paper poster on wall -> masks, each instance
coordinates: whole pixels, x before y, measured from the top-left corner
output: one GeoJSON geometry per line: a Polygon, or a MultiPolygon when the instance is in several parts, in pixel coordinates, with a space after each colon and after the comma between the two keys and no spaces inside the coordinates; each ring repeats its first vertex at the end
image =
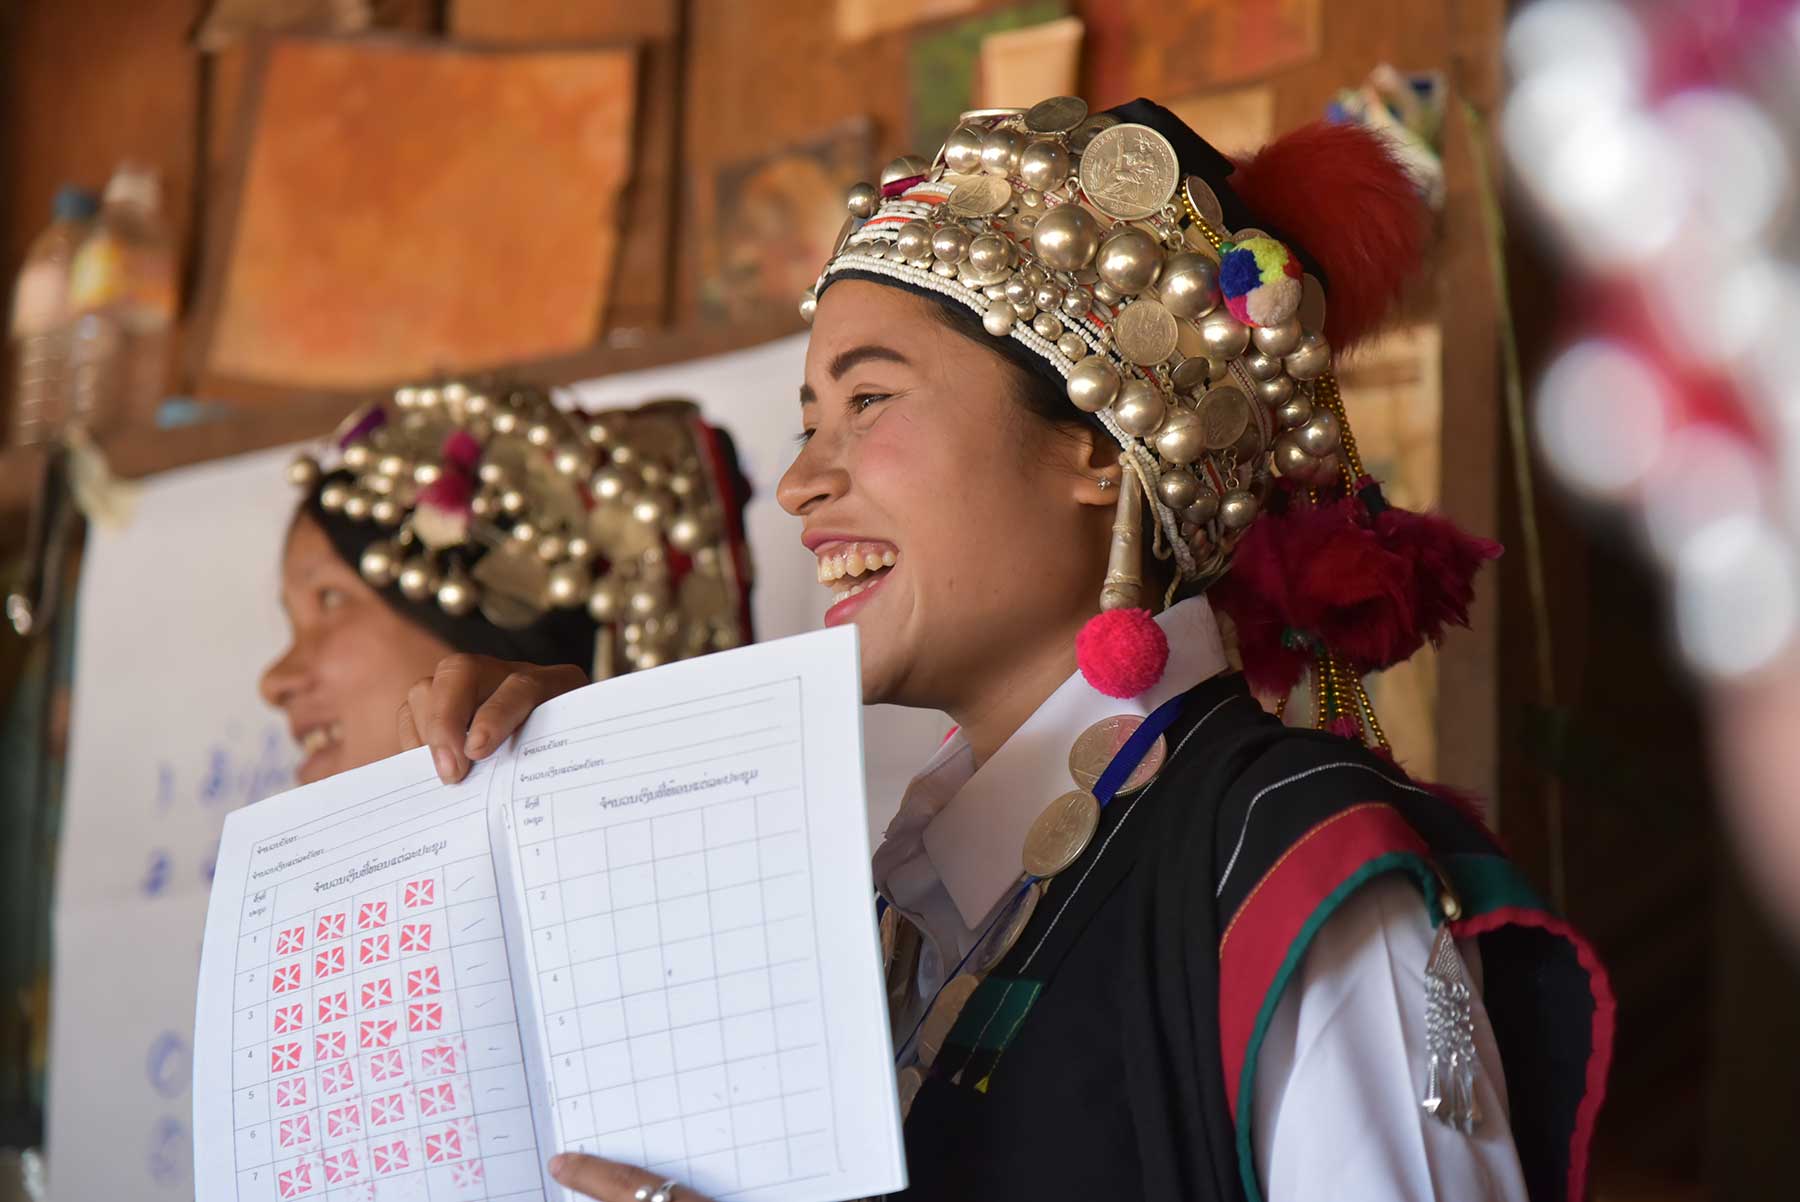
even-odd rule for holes
{"type": "MultiPolygon", "coordinates": [[[[146,481],[134,520],[121,531],[96,530],[88,549],[79,599],[72,745],[57,893],[48,1146],[53,1198],[60,1202],[106,1198],[182,1202],[193,1197],[189,1085],[198,956],[218,830],[229,810],[289,787],[295,757],[283,719],[259,700],[257,677],[286,644],[287,626],[277,603],[278,553],[297,498],[283,472],[293,452],[282,449],[168,474],[146,481]]],[[[792,457],[805,338],[791,338],[739,353],[588,382],[566,392],[588,406],[635,406],[658,398],[685,397],[732,432],[755,495],[746,513],[746,530],[757,572],[752,611],[759,639],[817,629],[828,598],[794,521],[776,505],[776,483],[792,457]]],[[[878,838],[913,770],[927,759],[949,727],[939,714],[876,707],[865,711],[870,831],[878,838]]]]}
{"type": "Polygon", "coordinates": [[[218,831],[226,812],[290,786],[295,755],[282,718],[257,698],[257,676],[284,644],[287,630],[275,597],[280,539],[295,500],[282,472],[290,453],[280,450],[167,474],[146,484],[129,526],[90,532],[79,596],[71,740],[55,913],[48,1130],[52,1198],[60,1202],[113,1198],[166,1202],[191,1199],[190,1077],[195,976],[218,831]]]}

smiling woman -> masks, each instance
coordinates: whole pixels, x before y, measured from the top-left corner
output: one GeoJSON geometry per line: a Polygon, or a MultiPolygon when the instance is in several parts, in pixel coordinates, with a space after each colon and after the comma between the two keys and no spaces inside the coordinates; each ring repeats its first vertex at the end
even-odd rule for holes
{"type": "MultiPolygon", "coordinates": [[[[742,642],[748,637],[748,566],[741,539],[742,509],[749,495],[727,435],[702,423],[691,406],[675,402],[599,414],[563,413],[531,391],[502,389],[496,394],[452,385],[399,389],[389,401],[359,409],[331,441],[338,468],[326,474],[312,455],[298,460],[291,474],[307,491],[288,532],[282,568],[282,598],[293,639],[262,679],[263,698],[284,711],[304,757],[298,773],[303,784],[417,746],[437,715],[428,687],[437,678],[496,700],[475,733],[497,743],[537,701],[602,676],[742,642]]],[[[439,767],[447,777],[466,767],[471,741],[459,737],[456,750],[439,749],[439,767]]]]}
{"type": "MultiPolygon", "coordinates": [[[[847,196],[851,222],[800,311],[813,322],[800,398],[802,444],[778,491],[835,600],[825,620],[858,627],[864,701],[945,709],[960,725],[914,779],[873,858],[910,1185],[916,1200],[1045,1200],[1579,1199],[1610,1048],[1612,1002],[1603,974],[1581,937],[1542,907],[1474,812],[1409,779],[1390,757],[1359,681],[1467,617],[1470,574],[1494,549],[1439,522],[1392,508],[1361,471],[1329,361],[1379,320],[1418,257],[1423,216],[1410,183],[1378,139],[1356,128],[1306,128],[1235,164],[1147,100],[1099,115],[1062,96],[1030,108],[968,113],[933,160],[906,156],[847,196]],[[1282,693],[1307,676],[1319,729],[1293,729],[1262,709],[1229,656],[1214,601],[1232,617],[1245,672],[1282,693]]],[[[736,1194],[742,1183],[698,1159],[636,1167],[568,1152],[550,1162],[558,1181],[604,1202],[736,1194]]],[[[452,750],[473,708],[466,697],[441,739],[452,750]]]]}

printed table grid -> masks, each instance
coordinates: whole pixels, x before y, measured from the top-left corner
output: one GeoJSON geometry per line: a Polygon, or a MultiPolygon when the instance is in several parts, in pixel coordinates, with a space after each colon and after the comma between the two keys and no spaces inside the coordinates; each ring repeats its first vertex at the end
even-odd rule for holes
{"type": "Polygon", "coordinates": [[[283,888],[306,887],[317,871],[248,896],[240,929],[234,1004],[234,1164],[241,1187],[281,1199],[372,1197],[376,1182],[422,1177],[425,1197],[470,1202],[489,1198],[484,1163],[506,1143],[537,1160],[490,854],[434,865],[396,865],[381,884],[362,884],[337,901],[275,919],[276,900],[283,888]],[[495,1107],[483,1097],[483,1084],[511,1100],[495,1107]]]}
{"type": "MultiPolygon", "coordinates": [[[[721,801],[665,808],[642,818],[566,831],[557,799],[575,801],[598,781],[514,798],[526,820],[513,825],[525,921],[550,1061],[548,1078],[559,1132],[567,1146],[643,1165],[664,1176],[735,1183],[715,1192],[724,1199],[749,1189],[826,1176],[837,1167],[831,1129],[832,1095],[809,873],[787,866],[808,863],[810,829],[800,783],[721,801]],[[742,966],[724,964],[726,957],[748,956],[742,966]],[[749,1048],[733,1055],[728,1042],[749,1048]]],[[[746,754],[800,745],[791,740],[746,750],[746,754]]],[[[781,724],[730,736],[769,735],[781,724]]],[[[667,748],[680,753],[705,744],[667,748]]]]}

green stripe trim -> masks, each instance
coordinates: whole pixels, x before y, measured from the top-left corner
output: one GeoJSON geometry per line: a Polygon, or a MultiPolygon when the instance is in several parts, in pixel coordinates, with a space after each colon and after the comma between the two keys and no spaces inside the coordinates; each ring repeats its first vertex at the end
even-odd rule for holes
{"type": "Polygon", "coordinates": [[[1514,864],[1501,856],[1482,854],[1460,854],[1443,857],[1441,865],[1461,903],[1464,916],[1473,916],[1508,907],[1547,911],[1549,907],[1514,864]]]}
{"type": "Polygon", "coordinates": [[[1428,861],[1414,852],[1393,852],[1370,859],[1338,885],[1312,912],[1291,944],[1261,1006],[1248,1045],[1240,1077],[1237,1116],[1237,1155],[1247,1202],[1263,1202],[1251,1141],[1255,1075],[1260,1049],[1276,1009],[1288,983],[1317,932],[1354,891],[1376,876],[1399,871],[1409,872],[1417,878],[1431,913],[1437,914],[1440,883],[1428,861]]]}
{"type": "Polygon", "coordinates": [[[990,978],[984,980],[965,1006],[946,1039],[946,1045],[975,1051],[1003,1052],[1042,990],[1044,982],[1022,978],[990,978]]]}

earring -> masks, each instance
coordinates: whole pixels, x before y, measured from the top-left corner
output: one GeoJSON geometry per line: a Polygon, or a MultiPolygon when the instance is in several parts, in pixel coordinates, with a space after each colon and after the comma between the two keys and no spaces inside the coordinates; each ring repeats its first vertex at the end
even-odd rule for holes
{"type": "Polygon", "coordinates": [[[1120,699],[1138,696],[1156,685],[1163,675],[1169,654],[1166,636],[1143,603],[1143,568],[1141,546],[1143,511],[1142,489],[1133,466],[1126,462],[1123,466],[1106,571],[1100,598],[1100,613],[1086,623],[1076,638],[1077,664],[1083,676],[1098,692],[1120,699]]]}
{"type": "Polygon", "coordinates": [[[1104,492],[1112,488],[1114,483],[1109,476],[1100,476],[1097,481],[1099,489],[1104,492]]]}

